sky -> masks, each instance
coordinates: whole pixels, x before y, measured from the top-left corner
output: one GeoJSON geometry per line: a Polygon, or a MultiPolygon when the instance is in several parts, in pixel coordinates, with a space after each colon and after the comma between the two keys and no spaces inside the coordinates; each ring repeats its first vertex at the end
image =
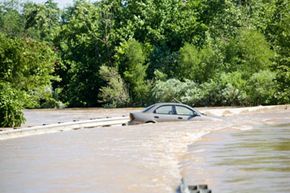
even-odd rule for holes
{"type": "MultiPolygon", "coordinates": [[[[73,5],[74,0],[55,0],[53,1],[59,4],[57,5],[61,8],[64,8],[70,5],[73,5]]],[[[38,3],[43,3],[47,1],[48,0],[26,0],[28,1],[38,3]]]]}

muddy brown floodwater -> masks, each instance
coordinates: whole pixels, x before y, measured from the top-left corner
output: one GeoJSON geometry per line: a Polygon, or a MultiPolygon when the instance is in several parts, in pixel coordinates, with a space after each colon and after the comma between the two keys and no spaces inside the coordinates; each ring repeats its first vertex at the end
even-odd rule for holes
{"type": "Polygon", "coordinates": [[[0,193],[126,193],[175,193],[182,177],[189,184],[207,183],[213,192],[228,193],[251,193],[256,192],[271,193],[276,192],[290,193],[290,110],[284,109],[277,109],[270,111],[251,112],[225,117],[218,121],[199,121],[155,124],[151,124],[123,127],[119,126],[105,127],[34,136],[0,141],[0,193]]]}

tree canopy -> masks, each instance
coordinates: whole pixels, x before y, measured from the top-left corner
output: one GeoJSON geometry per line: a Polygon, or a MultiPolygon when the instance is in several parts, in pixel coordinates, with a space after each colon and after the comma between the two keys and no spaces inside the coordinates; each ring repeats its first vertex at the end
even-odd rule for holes
{"type": "MultiPolygon", "coordinates": [[[[16,0],[8,0],[0,3],[0,109],[16,107],[15,114],[20,115],[18,109],[40,107],[56,107],[60,105],[71,107],[106,106],[116,107],[121,106],[143,106],[159,101],[169,101],[177,99],[190,105],[244,105],[281,104],[290,102],[290,69],[289,56],[290,4],[288,0],[258,0],[254,1],[232,0],[158,0],[102,0],[93,3],[85,0],[77,0],[72,6],[62,9],[52,0],[40,4],[34,3],[21,3],[16,0]],[[25,103],[18,102],[22,96],[26,99],[25,103]],[[7,103],[8,97],[13,102],[7,103]]],[[[11,119],[1,114],[1,120],[11,119]]]]}

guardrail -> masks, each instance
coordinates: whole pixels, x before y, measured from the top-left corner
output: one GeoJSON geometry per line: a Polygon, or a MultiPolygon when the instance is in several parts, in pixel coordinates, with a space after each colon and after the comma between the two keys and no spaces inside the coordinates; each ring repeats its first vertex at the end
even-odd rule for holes
{"type": "Polygon", "coordinates": [[[113,118],[103,118],[90,120],[82,121],[77,121],[61,123],[45,125],[41,126],[36,126],[24,128],[15,129],[7,131],[1,131],[0,134],[0,140],[4,140],[9,139],[22,137],[34,135],[38,135],[43,134],[60,132],[64,131],[75,130],[83,128],[90,128],[102,126],[119,125],[125,124],[129,121],[129,117],[115,117],[113,118]]]}

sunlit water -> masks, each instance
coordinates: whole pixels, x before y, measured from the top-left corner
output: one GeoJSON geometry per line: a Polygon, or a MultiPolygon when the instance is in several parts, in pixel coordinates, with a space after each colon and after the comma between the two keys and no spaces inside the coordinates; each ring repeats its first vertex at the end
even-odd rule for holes
{"type": "Polygon", "coordinates": [[[290,193],[290,113],[287,114],[266,114],[255,117],[257,114],[252,114],[252,118],[245,116],[250,120],[258,120],[255,124],[242,125],[233,127],[234,129],[227,129],[209,134],[197,143],[190,145],[187,156],[188,163],[183,165],[183,174],[188,180],[188,184],[201,183],[208,183],[215,192],[230,193],[252,193],[256,192],[267,193],[279,192],[290,193]],[[264,118],[273,116],[274,119],[266,119],[264,118]],[[240,127],[240,130],[235,129],[240,127]]]}
{"type": "Polygon", "coordinates": [[[68,193],[175,193],[182,177],[189,184],[207,183],[214,192],[250,193],[255,192],[271,193],[276,192],[290,192],[290,110],[285,110],[261,112],[243,114],[225,118],[221,121],[206,121],[171,123],[153,124],[123,127],[107,127],[90,129],[43,135],[0,141],[0,193],[53,193],[57,192],[68,193]]]}

